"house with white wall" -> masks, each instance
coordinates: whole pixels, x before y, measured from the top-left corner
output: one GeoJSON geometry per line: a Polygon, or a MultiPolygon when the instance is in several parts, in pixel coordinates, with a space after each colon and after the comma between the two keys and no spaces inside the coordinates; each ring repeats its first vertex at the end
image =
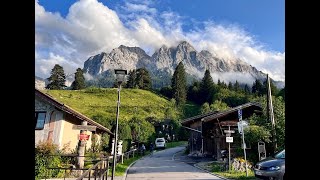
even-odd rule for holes
{"type": "Polygon", "coordinates": [[[70,151],[74,150],[77,146],[79,141],[80,130],[74,128],[74,125],[81,125],[83,121],[87,121],[87,125],[96,126],[96,130],[92,132],[87,131],[89,138],[87,142],[86,147],[91,147],[91,139],[94,133],[99,142],[102,134],[106,133],[113,136],[113,133],[107,128],[89,118],[66,105],[58,101],[51,96],[42,92],[35,88],[35,144],[37,144],[41,141],[51,141],[55,144],[61,149],[65,147],[70,151]]]}

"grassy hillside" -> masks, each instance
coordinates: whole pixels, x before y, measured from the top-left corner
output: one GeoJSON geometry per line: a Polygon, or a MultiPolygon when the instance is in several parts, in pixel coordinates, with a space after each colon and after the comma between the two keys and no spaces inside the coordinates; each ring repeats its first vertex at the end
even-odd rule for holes
{"type": "MultiPolygon", "coordinates": [[[[95,120],[100,123],[106,124],[98,121],[105,121],[106,118],[108,122],[109,121],[114,121],[116,118],[117,96],[117,88],[89,88],[82,90],[44,90],[43,92],[49,94],[55,98],[59,101],[69,106],[83,114],[95,120]]],[[[135,116],[140,119],[152,118],[157,120],[161,120],[165,118],[165,113],[169,107],[174,111],[170,111],[176,116],[180,116],[178,111],[174,110],[173,105],[170,101],[153,93],[149,91],[137,89],[122,89],[120,94],[121,98],[120,103],[120,112],[119,121],[127,121],[135,116]]]]}

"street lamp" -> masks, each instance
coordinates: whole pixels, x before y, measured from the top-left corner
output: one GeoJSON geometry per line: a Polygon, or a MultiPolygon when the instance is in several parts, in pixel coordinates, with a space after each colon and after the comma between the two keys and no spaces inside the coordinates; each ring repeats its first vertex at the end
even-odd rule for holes
{"type": "Polygon", "coordinates": [[[113,163],[112,176],[112,180],[114,180],[115,171],[117,156],[117,148],[118,130],[118,126],[119,112],[120,100],[120,96],[121,84],[125,81],[126,81],[127,70],[115,69],[116,79],[118,87],[118,98],[117,105],[116,122],[115,137],[113,151],[113,163]]]}

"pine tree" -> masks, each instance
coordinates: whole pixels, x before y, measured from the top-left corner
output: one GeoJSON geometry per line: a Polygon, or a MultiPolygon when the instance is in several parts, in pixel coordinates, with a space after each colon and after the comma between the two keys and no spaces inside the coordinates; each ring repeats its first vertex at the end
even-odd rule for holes
{"type": "Polygon", "coordinates": [[[202,102],[202,103],[209,102],[207,103],[212,103],[213,99],[214,87],[214,83],[212,78],[210,74],[210,71],[207,69],[205,72],[205,73],[200,85],[200,95],[202,95],[198,98],[201,98],[202,102]]]}
{"type": "Polygon", "coordinates": [[[264,93],[264,92],[262,83],[261,83],[257,78],[253,84],[252,89],[252,93],[260,96],[266,93],[264,93]]]}
{"type": "Polygon", "coordinates": [[[282,96],[283,99],[285,99],[285,87],[279,91],[277,95],[278,96],[282,96]]]}
{"type": "Polygon", "coordinates": [[[248,85],[246,83],[244,87],[244,91],[247,95],[248,94],[250,93],[250,89],[248,85]]]}
{"type": "Polygon", "coordinates": [[[172,78],[172,87],[173,97],[176,101],[176,104],[179,106],[185,104],[187,97],[187,91],[186,80],[186,76],[184,66],[181,61],[176,68],[172,78]]]}
{"type": "Polygon", "coordinates": [[[219,78],[217,84],[220,88],[222,84],[219,78]]]}
{"type": "Polygon", "coordinates": [[[129,74],[128,80],[126,86],[126,88],[136,88],[137,84],[136,86],[136,71],[135,69],[131,71],[130,69],[128,76],[129,74]]]}
{"type": "Polygon", "coordinates": [[[136,73],[136,77],[135,81],[136,85],[138,88],[147,90],[151,89],[152,85],[151,82],[151,78],[148,71],[146,71],[148,70],[144,68],[141,68],[137,69],[136,73]]]}
{"type": "Polygon", "coordinates": [[[238,81],[236,79],[235,85],[234,83],[234,87],[233,87],[236,92],[240,91],[240,86],[238,81]]]}
{"type": "Polygon", "coordinates": [[[228,88],[229,90],[233,90],[233,86],[231,81],[229,81],[228,88]]]}
{"type": "Polygon", "coordinates": [[[63,89],[67,86],[65,85],[66,77],[63,68],[63,67],[58,64],[55,64],[54,68],[51,71],[51,76],[48,78],[46,79],[50,82],[49,83],[46,87],[47,89],[51,89],[58,90],[63,89]]]}
{"type": "Polygon", "coordinates": [[[86,87],[85,83],[85,79],[83,74],[83,70],[80,68],[79,67],[76,71],[75,75],[75,79],[72,84],[71,86],[73,90],[85,89],[84,88],[86,87]]]}
{"type": "Polygon", "coordinates": [[[227,88],[227,84],[223,81],[222,80],[221,87],[223,88],[227,88]]]}
{"type": "Polygon", "coordinates": [[[187,99],[196,103],[201,104],[201,102],[199,100],[200,86],[200,82],[198,81],[194,81],[192,85],[189,86],[187,94],[187,99]]]}

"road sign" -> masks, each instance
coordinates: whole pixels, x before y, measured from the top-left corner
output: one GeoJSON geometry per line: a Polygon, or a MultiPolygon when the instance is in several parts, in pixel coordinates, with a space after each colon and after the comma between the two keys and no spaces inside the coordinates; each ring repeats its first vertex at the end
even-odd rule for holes
{"type": "Polygon", "coordinates": [[[231,143],[233,143],[233,137],[226,137],[226,142],[231,143]]]}
{"type": "Polygon", "coordinates": [[[238,109],[238,116],[240,122],[242,119],[242,109],[238,109]]]}
{"type": "Polygon", "coordinates": [[[237,123],[238,127],[238,131],[241,135],[242,133],[242,129],[243,131],[242,124],[239,122],[237,123]]]}
{"type": "Polygon", "coordinates": [[[246,143],[242,143],[241,146],[242,150],[243,148],[247,149],[246,143]]]}
{"type": "Polygon", "coordinates": [[[96,131],[96,126],[82,125],[73,125],[73,129],[81,130],[96,131]]]}
{"type": "Polygon", "coordinates": [[[84,140],[89,140],[90,135],[84,134],[80,134],[79,136],[79,140],[83,141],[84,140]]]}
{"type": "Polygon", "coordinates": [[[224,133],[235,133],[235,131],[233,130],[224,130],[224,133]]]}
{"type": "Polygon", "coordinates": [[[244,129],[248,127],[248,122],[246,121],[241,121],[237,123],[238,127],[238,131],[241,135],[243,130],[244,129]]]}

